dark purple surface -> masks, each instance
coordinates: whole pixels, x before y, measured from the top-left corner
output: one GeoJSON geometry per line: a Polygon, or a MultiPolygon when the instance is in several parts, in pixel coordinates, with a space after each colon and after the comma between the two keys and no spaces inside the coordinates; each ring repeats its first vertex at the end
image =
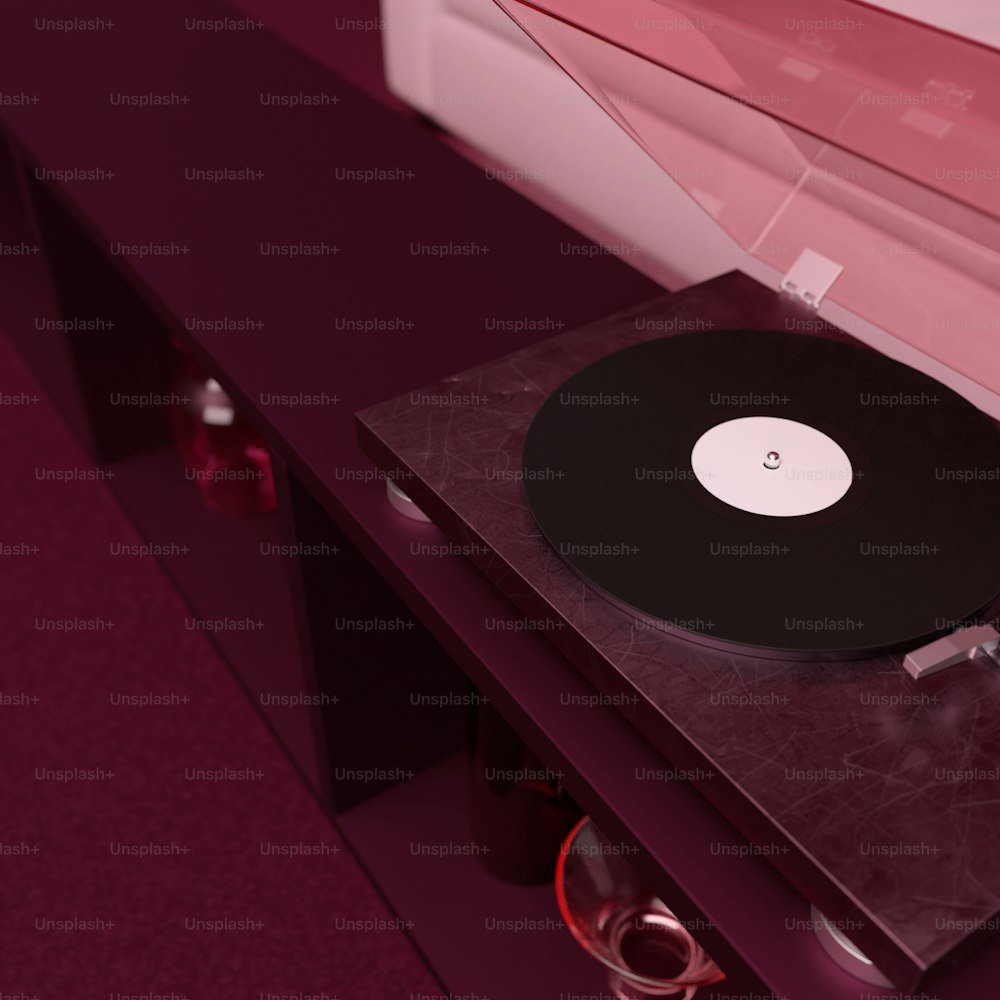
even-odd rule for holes
{"type": "MultiPolygon", "coordinates": [[[[255,417],[293,445],[312,469],[329,465],[328,482],[343,501],[358,507],[357,482],[335,480],[332,467],[357,464],[351,413],[362,406],[535,340],[654,294],[659,288],[610,255],[578,255],[594,248],[584,239],[444,147],[424,125],[404,119],[262,31],[220,36],[184,30],[184,14],[112,2],[102,15],[118,22],[115,30],[94,34],[83,47],[33,29],[34,5],[20,1],[8,7],[0,49],[9,86],[40,97],[39,105],[2,108],[2,118],[30,162],[53,168],[101,166],[116,173],[112,180],[53,183],[56,195],[92,235],[95,246],[140,285],[150,303],[218,371],[255,417]],[[216,184],[185,180],[185,167],[249,166],[264,178],[216,184]],[[150,93],[188,96],[189,104],[144,110],[112,106],[109,93],[150,93]],[[294,109],[260,105],[259,93],[326,94],[337,104],[294,109]],[[332,400],[325,405],[287,406],[263,402],[260,394],[323,393],[332,400]],[[338,171],[377,168],[414,174],[385,182],[337,180],[338,171]],[[182,329],[186,322],[249,318],[261,327],[215,332],[182,329]],[[141,257],[112,254],[115,246],[151,243],[182,248],[173,254],[141,257]],[[324,246],[323,254],[295,257],[261,255],[260,244],[324,246]],[[491,329],[488,322],[527,318],[543,324],[540,331],[491,329]],[[149,51],[170,51],[173,58],[150,65],[149,51]],[[388,328],[365,330],[354,324],[384,320],[388,328]],[[427,247],[461,248],[452,253],[422,252],[427,247]]],[[[191,16],[217,16],[221,9],[203,0],[191,5],[191,16]]]]}
{"type": "Polygon", "coordinates": [[[714,773],[700,787],[814,903],[835,919],[858,921],[851,934],[888,975],[906,987],[969,937],[969,925],[991,918],[1000,907],[1000,854],[996,850],[1000,805],[994,794],[995,780],[962,780],[961,774],[977,767],[991,774],[1000,732],[998,675],[985,663],[971,662],[916,685],[894,657],[848,663],[787,663],[724,655],[644,628],[589,590],[547,545],[530,518],[517,476],[524,433],[542,399],[579,368],[617,348],[701,321],[718,327],[787,328],[803,315],[748,279],[731,275],[636,311],[576,330],[359,414],[361,444],[384,468],[408,470],[407,491],[451,536],[484,547],[473,560],[527,616],[551,623],[547,633],[600,690],[612,696],[639,695],[621,708],[662,751],[683,767],[702,766],[714,773]],[[474,405],[446,407],[425,402],[445,394],[474,397],[474,405]],[[633,319],[640,316],[653,327],[641,331],[633,319]]]}

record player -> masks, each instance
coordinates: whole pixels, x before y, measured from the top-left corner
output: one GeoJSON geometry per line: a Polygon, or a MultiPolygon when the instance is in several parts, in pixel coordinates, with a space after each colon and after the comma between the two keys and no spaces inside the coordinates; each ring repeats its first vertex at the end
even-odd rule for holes
{"type": "Polygon", "coordinates": [[[498,4],[708,216],[717,247],[737,246],[750,273],[728,272],[359,413],[359,439],[365,451],[396,480],[391,502],[411,516],[426,516],[468,549],[480,569],[609,697],[676,765],[714,775],[701,789],[833,924],[852,927],[850,937],[876,967],[870,979],[909,989],[992,933],[1000,910],[1000,668],[997,662],[1000,558],[1000,55],[988,46],[857,3],[804,4],[770,0],[730,11],[722,0],[693,3],[655,0],[497,0],[498,4]]]}

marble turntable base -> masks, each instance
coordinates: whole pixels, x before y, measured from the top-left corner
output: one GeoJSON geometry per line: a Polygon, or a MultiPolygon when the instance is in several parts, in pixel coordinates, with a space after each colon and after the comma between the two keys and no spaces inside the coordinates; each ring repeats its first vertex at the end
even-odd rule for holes
{"type": "Polygon", "coordinates": [[[747,852],[766,857],[900,988],[915,989],[931,969],[959,959],[973,944],[989,938],[1000,906],[1000,675],[986,660],[970,661],[917,683],[903,670],[900,655],[845,662],[791,662],[720,653],[642,623],[590,590],[544,541],[530,516],[521,488],[521,450],[526,431],[542,400],[576,370],[616,349],[657,337],[703,329],[754,328],[851,339],[817,320],[815,313],[735,273],[552,338],[357,414],[360,446],[454,542],[466,545],[476,565],[675,766],[692,773],[699,788],[748,838],[747,852]]]}

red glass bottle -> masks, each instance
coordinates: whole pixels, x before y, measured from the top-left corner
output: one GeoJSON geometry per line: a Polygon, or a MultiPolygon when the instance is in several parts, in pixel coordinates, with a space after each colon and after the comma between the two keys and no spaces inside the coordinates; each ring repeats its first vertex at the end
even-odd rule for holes
{"type": "Polygon", "coordinates": [[[178,362],[171,390],[171,419],[179,449],[186,467],[185,476],[196,483],[206,506],[222,514],[245,515],[270,512],[275,508],[274,478],[269,453],[261,437],[236,408],[232,400],[215,378],[208,374],[177,340],[171,341],[178,354],[178,362]]]}

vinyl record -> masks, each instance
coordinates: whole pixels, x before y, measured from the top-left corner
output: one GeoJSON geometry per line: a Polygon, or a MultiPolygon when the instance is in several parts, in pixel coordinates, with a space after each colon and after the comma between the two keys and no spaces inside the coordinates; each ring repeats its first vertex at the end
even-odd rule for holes
{"type": "Polygon", "coordinates": [[[646,628],[675,632],[719,648],[783,658],[857,657],[915,647],[974,619],[995,604],[1000,588],[1000,435],[993,420],[939,382],[874,351],[818,337],[775,332],[705,331],[650,341],[614,353],[576,373],[544,402],[528,431],[523,454],[524,489],[532,514],[547,540],[570,566],[603,595],[634,614],[646,628]]]}

